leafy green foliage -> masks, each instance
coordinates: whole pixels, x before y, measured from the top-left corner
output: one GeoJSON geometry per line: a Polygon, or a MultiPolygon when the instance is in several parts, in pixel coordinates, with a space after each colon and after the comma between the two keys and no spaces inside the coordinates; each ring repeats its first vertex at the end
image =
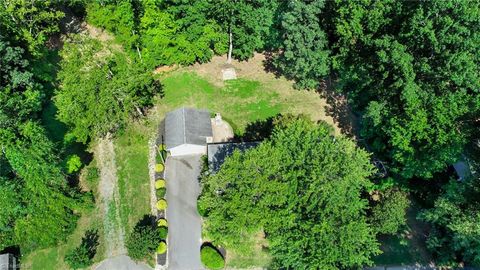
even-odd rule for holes
{"type": "Polygon", "coordinates": [[[167,245],[165,241],[161,241],[158,246],[156,252],[159,254],[164,254],[167,250],[167,245]]]}
{"type": "Polygon", "coordinates": [[[130,0],[118,0],[116,1],[91,1],[86,5],[87,17],[87,21],[93,25],[100,26],[112,33],[114,33],[118,41],[128,49],[133,49],[137,47],[139,42],[138,26],[134,1],[130,0]]]}
{"type": "MultiPolygon", "coordinates": [[[[2,198],[0,238],[0,249],[13,245],[19,245],[25,253],[37,248],[51,246],[64,239],[74,229],[77,218],[73,211],[84,204],[82,196],[68,189],[60,164],[55,146],[48,138],[44,129],[38,122],[38,114],[45,96],[42,85],[34,77],[31,66],[24,48],[10,45],[12,41],[0,35],[0,52],[2,56],[0,60],[0,129],[0,145],[2,149],[0,156],[0,188],[8,198],[2,198]]],[[[1,27],[11,27],[2,21],[1,27]]]]}
{"type": "Polygon", "coordinates": [[[2,34],[10,33],[14,42],[20,44],[24,43],[29,53],[35,56],[39,56],[44,50],[43,46],[50,35],[59,31],[59,21],[65,14],[59,8],[57,1],[34,1],[12,0],[2,0],[0,3],[2,7],[0,10],[0,27],[2,34]]]}
{"type": "Polygon", "coordinates": [[[455,162],[469,138],[473,122],[480,109],[479,51],[477,45],[480,41],[479,31],[480,6],[479,2],[467,2],[445,1],[437,2],[363,1],[349,2],[339,1],[332,4],[330,18],[333,23],[332,30],[333,39],[338,41],[333,45],[338,52],[334,59],[334,65],[340,74],[341,86],[350,96],[357,109],[364,112],[362,134],[378,156],[388,162],[392,173],[408,179],[414,177],[431,178],[434,173],[444,170],[447,165],[455,162]]]}
{"type": "Polygon", "coordinates": [[[200,254],[202,263],[209,269],[223,269],[225,266],[225,261],[223,257],[217,249],[210,245],[204,245],[201,247],[200,254]]]}
{"type": "Polygon", "coordinates": [[[191,64],[198,61],[203,62],[210,60],[214,52],[219,53],[225,53],[225,46],[218,43],[226,44],[226,35],[221,33],[219,26],[214,21],[207,19],[206,10],[208,8],[206,0],[197,0],[192,2],[170,1],[163,1],[159,6],[158,1],[144,1],[143,6],[143,15],[140,20],[141,37],[142,45],[142,56],[149,66],[153,66],[177,64],[191,64]]]}
{"type": "Polygon", "coordinates": [[[107,133],[123,127],[126,121],[132,114],[141,113],[144,108],[151,105],[151,100],[154,95],[160,92],[160,85],[143,65],[134,62],[121,52],[109,50],[98,42],[81,36],[72,36],[71,40],[66,42],[61,53],[62,58],[61,69],[58,75],[61,82],[61,88],[56,92],[55,103],[58,108],[58,118],[72,128],[71,133],[79,142],[86,142],[88,138],[105,135],[107,133]]]}
{"type": "Polygon", "coordinates": [[[282,74],[295,80],[297,87],[310,89],[318,87],[320,82],[329,72],[329,59],[328,42],[327,37],[322,28],[321,15],[324,5],[324,1],[288,1],[286,11],[282,13],[281,28],[281,34],[283,37],[281,47],[281,54],[276,60],[276,65],[282,72],[282,74]]]}
{"type": "Polygon", "coordinates": [[[214,53],[220,54],[226,52],[226,34],[221,31],[220,27],[215,21],[208,18],[209,2],[204,0],[186,1],[166,1],[150,0],[138,2],[129,0],[119,0],[107,3],[103,1],[90,3],[87,7],[87,19],[90,23],[102,27],[116,35],[118,41],[123,44],[128,51],[138,55],[145,64],[151,68],[162,65],[183,64],[191,64],[195,62],[205,62],[211,59],[214,53]]]}
{"type": "Polygon", "coordinates": [[[156,250],[158,246],[162,239],[162,236],[160,232],[160,228],[156,226],[153,216],[146,216],[138,222],[131,233],[127,238],[126,242],[126,246],[128,251],[128,255],[132,258],[136,260],[143,260],[147,258],[153,254],[156,250]]]}
{"type": "Polygon", "coordinates": [[[473,178],[464,182],[452,181],[444,187],[445,192],[435,201],[433,208],[425,210],[418,216],[433,227],[427,240],[427,246],[434,253],[440,265],[454,266],[461,262],[464,262],[475,265],[480,265],[480,229],[478,225],[480,221],[480,178],[473,178]]]}
{"type": "Polygon", "coordinates": [[[281,1],[273,0],[254,0],[256,1],[240,0],[231,1],[229,0],[221,0],[217,1],[210,1],[209,12],[210,16],[216,20],[222,27],[224,34],[232,33],[233,43],[233,56],[241,60],[245,60],[253,56],[254,51],[275,47],[278,39],[278,30],[274,27],[277,23],[280,6],[281,1]]]}
{"type": "Polygon", "coordinates": [[[69,173],[73,173],[78,172],[82,165],[82,163],[80,157],[77,155],[72,155],[67,158],[67,172],[69,173]]]}
{"type": "Polygon", "coordinates": [[[372,209],[371,222],[373,227],[378,233],[383,234],[396,234],[401,227],[406,225],[406,211],[410,203],[406,193],[392,189],[391,189],[384,192],[380,202],[373,206],[372,209]]]}
{"type": "Polygon", "coordinates": [[[98,235],[96,231],[87,231],[85,237],[83,237],[80,245],[76,248],[68,252],[65,256],[65,261],[71,268],[76,269],[85,268],[93,264],[93,257],[95,256],[98,243],[98,235]]]}
{"type": "Polygon", "coordinates": [[[202,179],[202,192],[199,203],[206,215],[205,228],[207,236],[228,248],[247,254],[251,249],[254,235],[263,230],[267,236],[270,251],[278,265],[287,268],[317,268],[322,269],[345,268],[371,264],[371,256],[379,253],[378,247],[373,230],[366,221],[365,211],[368,202],[360,196],[373,184],[367,178],[373,173],[368,154],[364,151],[356,148],[353,142],[345,138],[331,136],[331,127],[323,123],[316,125],[303,119],[285,122],[274,130],[272,137],[257,147],[244,153],[236,152],[226,160],[217,174],[207,176],[202,179]]]}

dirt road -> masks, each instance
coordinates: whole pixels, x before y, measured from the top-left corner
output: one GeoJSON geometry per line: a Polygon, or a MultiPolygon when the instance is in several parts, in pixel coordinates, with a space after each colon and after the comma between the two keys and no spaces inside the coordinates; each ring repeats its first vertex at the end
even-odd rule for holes
{"type": "Polygon", "coordinates": [[[114,145],[112,139],[107,134],[106,138],[100,139],[97,145],[96,154],[97,165],[100,171],[99,192],[100,205],[104,218],[103,222],[106,252],[105,251],[106,257],[111,257],[119,255],[126,254],[126,250],[124,242],[125,236],[121,222],[119,208],[120,210],[120,201],[117,180],[114,145]]]}

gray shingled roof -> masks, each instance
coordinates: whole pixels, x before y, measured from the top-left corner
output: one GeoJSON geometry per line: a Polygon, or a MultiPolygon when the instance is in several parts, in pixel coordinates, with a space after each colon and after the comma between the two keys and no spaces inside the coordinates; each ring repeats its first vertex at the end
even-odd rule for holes
{"type": "Polygon", "coordinates": [[[165,120],[165,142],[167,149],[169,149],[184,144],[206,145],[206,137],[213,137],[209,110],[205,110],[189,108],[181,108],[167,113],[165,120]]]}
{"type": "Polygon", "coordinates": [[[259,142],[246,142],[236,143],[228,142],[226,143],[208,144],[207,148],[208,162],[209,166],[213,172],[217,172],[228,156],[232,155],[237,148],[239,151],[245,151],[251,148],[255,147],[261,143],[259,142]]]}
{"type": "Polygon", "coordinates": [[[6,254],[0,254],[0,270],[9,270],[16,269],[16,266],[13,255],[8,253],[6,254]]]}

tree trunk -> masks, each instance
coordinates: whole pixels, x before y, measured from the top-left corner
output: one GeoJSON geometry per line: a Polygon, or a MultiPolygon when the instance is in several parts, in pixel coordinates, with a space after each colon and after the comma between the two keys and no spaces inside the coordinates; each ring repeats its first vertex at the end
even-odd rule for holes
{"type": "Polygon", "coordinates": [[[229,47],[227,61],[228,64],[231,64],[232,58],[233,43],[232,38],[233,40],[231,28],[230,26],[229,31],[229,47]]]}

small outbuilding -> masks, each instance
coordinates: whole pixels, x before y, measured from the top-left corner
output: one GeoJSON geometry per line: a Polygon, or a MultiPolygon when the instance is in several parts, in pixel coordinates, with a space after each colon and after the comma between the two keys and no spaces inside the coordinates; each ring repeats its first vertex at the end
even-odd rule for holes
{"type": "Polygon", "coordinates": [[[258,146],[261,142],[240,142],[236,143],[230,142],[226,142],[228,143],[223,143],[209,144],[207,148],[208,148],[208,161],[209,167],[213,173],[217,173],[221,166],[225,161],[227,157],[231,156],[234,152],[236,150],[243,152],[254,147],[258,146]]]}
{"type": "Polygon", "coordinates": [[[14,270],[18,269],[18,267],[16,263],[16,259],[13,255],[13,254],[8,253],[6,254],[0,254],[0,270],[14,270]]]}
{"type": "Polygon", "coordinates": [[[209,111],[200,109],[188,108],[183,107],[168,113],[165,118],[165,146],[172,156],[176,156],[200,154],[207,154],[207,143],[212,142],[213,138],[211,120],[209,111]]]}

